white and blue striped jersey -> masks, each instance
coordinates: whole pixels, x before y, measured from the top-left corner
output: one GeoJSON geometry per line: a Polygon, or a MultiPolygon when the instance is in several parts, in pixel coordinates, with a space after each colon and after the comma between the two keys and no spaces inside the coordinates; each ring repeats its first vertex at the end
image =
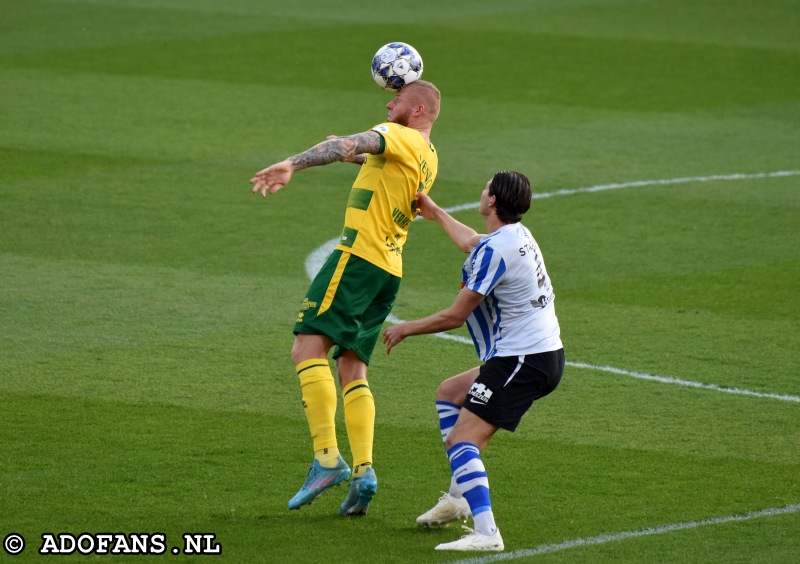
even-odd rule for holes
{"type": "Polygon", "coordinates": [[[483,238],[470,253],[462,269],[462,286],[484,295],[484,299],[466,320],[478,355],[484,362],[495,356],[517,356],[552,351],[562,348],[559,324],[555,313],[553,289],[538,245],[528,229],[519,222],[504,226],[483,238]]]}

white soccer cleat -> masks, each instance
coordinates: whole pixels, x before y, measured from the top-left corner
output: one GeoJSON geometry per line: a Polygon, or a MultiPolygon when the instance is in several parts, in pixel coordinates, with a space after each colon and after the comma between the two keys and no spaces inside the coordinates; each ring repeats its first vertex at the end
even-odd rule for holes
{"type": "Polygon", "coordinates": [[[472,515],[467,500],[463,498],[457,498],[447,493],[443,493],[434,507],[425,513],[419,516],[416,521],[419,526],[440,526],[458,520],[465,522],[472,515]]]}
{"type": "Polygon", "coordinates": [[[463,536],[458,540],[436,546],[436,550],[469,551],[504,551],[504,543],[498,529],[494,535],[486,535],[479,533],[468,527],[462,527],[470,533],[463,536]]]}

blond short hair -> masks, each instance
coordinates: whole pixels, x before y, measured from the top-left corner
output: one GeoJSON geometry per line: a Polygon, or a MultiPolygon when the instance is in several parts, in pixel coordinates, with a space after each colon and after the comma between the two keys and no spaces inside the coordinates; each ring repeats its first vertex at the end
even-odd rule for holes
{"type": "Polygon", "coordinates": [[[412,87],[415,96],[421,104],[425,107],[425,111],[432,123],[436,120],[440,112],[441,94],[439,90],[433,83],[422,80],[418,80],[405,86],[404,88],[412,87]]]}

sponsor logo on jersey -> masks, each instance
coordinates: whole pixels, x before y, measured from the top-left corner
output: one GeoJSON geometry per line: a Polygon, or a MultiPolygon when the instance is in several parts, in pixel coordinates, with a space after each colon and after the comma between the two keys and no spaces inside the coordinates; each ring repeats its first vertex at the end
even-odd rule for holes
{"type": "Polygon", "coordinates": [[[531,305],[535,308],[543,308],[553,301],[554,297],[552,293],[548,295],[541,295],[536,299],[530,301],[531,305]]]}
{"type": "Polygon", "coordinates": [[[430,188],[433,183],[433,178],[432,171],[429,166],[426,160],[421,156],[419,166],[420,164],[420,171],[422,176],[423,183],[426,188],[430,188]]]}
{"type": "Polygon", "coordinates": [[[474,383],[468,393],[470,397],[470,403],[476,403],[486,405],[492,396],[493,392],[489,389],[482,383],[474,383]]]}
{"type": "Polygon", "coordinates": [[[411,219],[398,209],[395,207],[392,213],[392,218],[395,224],[401,228],[406,229],[411,222],[411,219]]]}

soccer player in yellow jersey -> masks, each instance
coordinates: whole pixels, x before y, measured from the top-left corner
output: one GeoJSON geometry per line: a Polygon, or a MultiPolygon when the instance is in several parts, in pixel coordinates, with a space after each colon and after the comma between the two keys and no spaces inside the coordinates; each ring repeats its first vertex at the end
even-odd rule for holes
{"type": "Polygon", "coordinates": [[[304,484],[287,505],[291,510],[310,503],[326,490],[350,478],[350,469],[339,453],[335,431],[336,387],[327,356],[333,348],[344,407],[345,424],[353,458],[353,477],[348,494],[339,511],[340,515],[365,515],[377,488],[377,480],[372,464],[375,412],[374,400],[366,379],[368,365],[383,323],[391,310],[398,292],[402,273],[402,253],[409,226],[417,213],[417,193],[431,190],[438,168],[438,155],[430,140],[431,129],[439,114],[440,92],[431,82],[418,81],[402,87],[387,105],[388,120],[365,132],[342,137],[331,137],[303,152],[261,170],[250,180],[254,193],[274,194],[290,182],[294,171],[340,161],[353,162],[362,165],[351,190],[345,216],[345,223],[339,243],[309,287],[297,316],[292,357],[301,386],[304,409],[312,437],[315,457],[304,484]]]}

